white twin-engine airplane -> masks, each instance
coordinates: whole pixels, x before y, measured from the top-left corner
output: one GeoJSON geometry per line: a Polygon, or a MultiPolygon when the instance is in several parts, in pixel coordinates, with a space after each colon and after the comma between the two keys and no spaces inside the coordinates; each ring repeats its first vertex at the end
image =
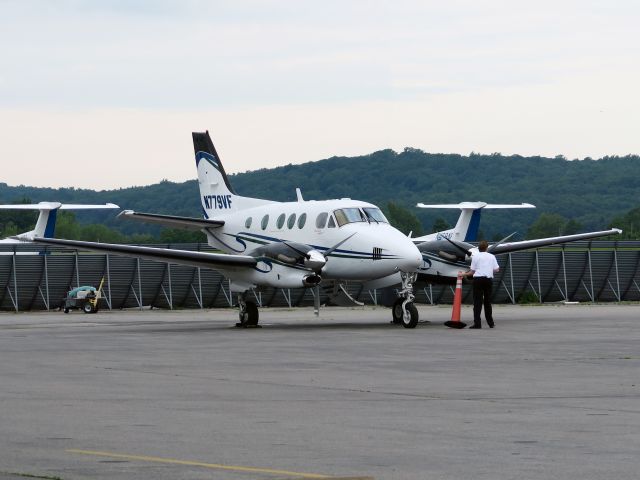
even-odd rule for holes
{"type": "MultiPolygon", "coordinates": [[[[50,238],[54,236],[58,209],[59,210],[104,209],[117,209],[120,207],[112,203],[94,205],[86,204],[63,204],[59,202],[41,202],[37,204],[6,204],[0,205],[0,209],[5,210],[39,210],[39,215],[34,229],[14,236],[10,238],[1,239],[0,244],[16,244],[31,240],[37,237],[50,238]]],[[[8,254],[13,254],[13,252],[5,252],[8,254]]]]}
{"type": "MultiPolygon", "coordinates": [[[[534,208],[536,206],[526,203],[514,205],[500,204],[488,204],[484,202],[462,202],[458,204],[441,204],[433,205],[417,204],[419,208],[448,209],[460,209],[461,213],[454,228],[411,239],[421,252],[422,258],[414,283],[442,284],[452,285],[456,283],[458,271],[469,271],[472,255],[478,251],[477,247],[469,243],[477,240],[481,211],[485,209],[511,209],[534,208]]],[[[622,233],[620,229],[614,228],[610,230],[505,243],[515,232],[504,239],[491,245],[488,251],[496,255],[517,251],[622,233]]],[[[399,274],[394,274],[390,277],[378,279],[363,283],[365,289],[378,289],[402,284],[399,274]]],[[[397,299],[392,308],[393,323],[404,323],[401,307],[401,299],[397,299]]]]}
{"type": "MultiPolygon", "coordinates": [[[[230,280],[231,291],[238,294],[240,327],[257,325],[259,316],[256,304],[248,299],[248,292],[257,287],[293,288],[322,286],[335,303],[355,302],[344,288],[346,282],[365,282],[396,275],[401,286],[398,310],[401,314],[403,326],[414,328],[418,321],[412,286],[418,268],[423,261],[421,254],[413,241],[391,226],[378,207],[369,203],[348,199],[317,201],[305,201],[298,189],[296,202],[278,202],[240,196],[233,190],[208,133],[194,133],[193,139],[203,214],[203,219],[124,211],[120,216],[176,228],[192,228],[204,231],[210,245],[224,252],[223,254],[55,239],[35,238],[36,242],[110,253],[172,263],[215,269],[230,280]]],[[[316,311],[319,307],[319,295],[315,294],[316,311]]]]}
{"type": "MultiPolygon", "coordinates": [[[[417,281],[426,283],[455,284],[458,272],[469,270],[472,255],[479,250],[469,242],[477,240],[477,236],[481,210],[491,208],[496,209],[535,208],[535,206],[525,203],[518,205],[489,204],[482,202],[463,202],[459,204],[432,205],[416,204],[421,208],[458,208],[462,210],[456,226],[452,229],[412,239],[422,254],[423,261],[419,267],[417,281]]],[[[609,230],[506,243],[515,233],[510,235],[504,239],[489,246],[488,251],[496,255],[545,246],[589,239],[622,233],[620,229],[614,228],[609,230]]],[[[368,287],[374,288],[375,284],[368,287]]]]}

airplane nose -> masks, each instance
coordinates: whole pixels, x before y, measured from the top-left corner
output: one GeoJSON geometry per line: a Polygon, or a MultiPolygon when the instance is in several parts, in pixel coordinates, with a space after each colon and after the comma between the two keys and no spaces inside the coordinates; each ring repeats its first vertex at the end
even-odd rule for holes
{"type": "Polygon", "coordinates": [[[409,242],[402,251],[401,256],[402,257],[399,263],[399,270],[406,272],[412,272],[416,271],[418,267],[422,264],[422,256],[418,248],[411,242],[409,242]]]}

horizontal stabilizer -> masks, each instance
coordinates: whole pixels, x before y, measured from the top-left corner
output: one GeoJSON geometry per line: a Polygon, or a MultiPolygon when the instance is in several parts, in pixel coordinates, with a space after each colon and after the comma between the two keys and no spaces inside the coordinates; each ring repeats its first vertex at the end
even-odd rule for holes
{"type": "Polygon", "coordinates": [[[59,202],[41,202],[37,204],[4,204],[0,205],[0,209],[17,210],[54,210],[58,209],[63,210],[96,209],[116,209],[121,208],[117,205],[112,203],[92,205],[90,204],[63,204],[59,202]]]}
{"type": "Polygon", "coordinates": [[[537,208],[533,205],[528,203],[514,204],[488,204],[484,202],[461,202],[457,204],[429,204],[419,203],[416,205],[420,208],[431,209],[474,209],[472,210],[481,209],[506,209],[529,208],[537,208]]]}
{"type": "Polygon", "coordinates": [[[131,210],[125,210],[118,215],[118,217],[141,221],[148,223],[154,223],[173,228],[195,229],[212,228],[220,227],[224,225],[224,221],[207,219],[195,218],[178,216],[144,213],[138,213],[131,210]]]}
{"type": "Polygon", "coordinates": [[[438,240],[444,237],[467,242],[476,241],[479,229],[481,212],[485,209],[525,209],[535,208],[535,206],[529,203],[513,204],[489,204],[485,202],[475,201],[477,202],[461,202],[457,204],[428,204],[418,203],[417,206],[426,209],[460,209],[461,213],[454,228],[433,233],[414,239],[414,242],[423,242],[427,241],[438,240]]]}

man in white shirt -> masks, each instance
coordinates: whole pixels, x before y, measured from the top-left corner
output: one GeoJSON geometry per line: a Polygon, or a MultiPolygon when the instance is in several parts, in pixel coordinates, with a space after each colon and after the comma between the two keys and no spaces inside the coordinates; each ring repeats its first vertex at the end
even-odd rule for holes
{"type": "Polygon", "coordinates": [[[486,321],[490,328],[494,328],[494,321],[492,315],[491,295],[492,291],[492,281],[494,274],[499,271],[499,266],[494,255],[487,252],[488,244],[484,239],[479,245],[479,251],[472,255],[471,268],[468,272],[461,274],[464,276],[473,276],[474,318],[474,325],[469,328],[476,329],[481,329],[481,313],[484,304],[485,317],[486,321]]]}

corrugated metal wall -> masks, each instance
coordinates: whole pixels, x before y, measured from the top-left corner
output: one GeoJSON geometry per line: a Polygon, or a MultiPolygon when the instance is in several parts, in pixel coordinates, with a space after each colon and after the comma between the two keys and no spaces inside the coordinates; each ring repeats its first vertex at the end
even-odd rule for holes
{"type": "MultiPolygon", "coordinates": [[[[103,293],[105,298],[103,307],[116,309],[154,306],[158,308],[200,308],[227,307],[232,304],[227,281],[215,271],[95,253],[79,252],[67,249],[20,244],[16,246],[0,244],[0,309],[18,311],[57,308],[68,290],[79,285],[98,286],[104,277],[103,293]]],[[[499,256],[501,272],[494,281],[494,303],[516,303],[536,301],[553,302],[565,300],[587,302],[640,301],[640,241],[586,241],[499,256]]],[[[313,291],[309,289],[285,290],[268,288],[254,294],[259,306],[290,306],[313,305],[313,291]]],[[[453,289],[448,286],[430,286],[418,285],[416,289],[417,301],[423,303],[452,303],[453,289]]],[[[357,299],[368,304],[381,303],[381,292],[366,291],[359,284],[349,285],[349,292],[357,299]]],[[[193,250],[212,251],[207,244],[164,245],[155,246],[193,250]]],[[[463,302],[471,303],[471,288],[466,284],[463,288],[463,302]]],[[[322,302],[326,299],[324,293],[320,291],[322,302]]]]}

